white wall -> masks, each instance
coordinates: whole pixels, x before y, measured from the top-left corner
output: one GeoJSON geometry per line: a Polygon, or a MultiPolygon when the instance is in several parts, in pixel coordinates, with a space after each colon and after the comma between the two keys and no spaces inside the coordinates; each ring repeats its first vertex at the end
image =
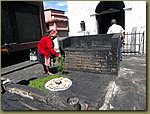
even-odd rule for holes
{"type": "MultiPolygon", "coordinates": [[[[129,33],[134,32],[144,32],[144,53],[146,53],[146,1],[124,1],[125,5],[125,30],[126,34],[128,31],[129,33]]],[[[139,40],[135,41],[138,43],[139,43],[139,40]]],[[[136,48],[138,49],[139,47],[137,46],[136,48]]]]}
{"type": "Polygon", "coordinates": [[[97,5],[100,2],[98,1],[67,1],[68,5],[68,13],[67,13],[69,20],[69,36],[74,36],[78,35],[78,32],[81,31],[80,22],[83,21],[85,22],[86,30],[87,31],[91,34],[89,35],[96,34],[97,34],[97,25],[96,20],[94,16],[90,16],[90,15],[95,13],[95,9],[97,5]]]}
{"type": "MultiPolygon", "coordinates": [[[[95,10],[97,5],[98,5],[99,1],[67,1],[68,5],[68,13],[67,13],[69,20],[69,36],[76,36],[79,31],[81,31],[80,24],[81,21],[85,21],[86,29],[89,33],[90,35],[97,34],[97,24],[95,16],[91,16],[89,15],[95,14],[95,10]]],[[[125,32],[131,32],[135,26],[137,28],[137,32],[140,31],[145,31],[146,33],[146,1],[124,1],[125,6],[124,11],[125,9],[125,32]]]]}
{"type": "Polygon", "coordinates": [[[146,31],[146,1],[124,1],[125,5],[125,10],[124,8],[125,12],[125,31],[128,32],[132,32],[135,27],[137,28],[137,32],[142,31],[146,31]]]}

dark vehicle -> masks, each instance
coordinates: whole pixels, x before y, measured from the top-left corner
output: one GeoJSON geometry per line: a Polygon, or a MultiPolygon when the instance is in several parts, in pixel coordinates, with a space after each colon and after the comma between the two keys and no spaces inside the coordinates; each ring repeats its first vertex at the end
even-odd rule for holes
{"type": "Polygon", "coordinates": [[[2,67],[11,61],[15,61],[14,58],[15,58],[23,60],[28,53],[29,55],[29,50],[32,49],[36,49],[38,43],[42,36],[43,35],[46,33],[45,21],[44,14],[43,2],[41,1],[1,1],[1,47],[2,67]],[[22,56],[22,58],[18,58],[21,56],[22,56]],[[25,54],[26,53],[25,57],[23,54],[25,54]]]}

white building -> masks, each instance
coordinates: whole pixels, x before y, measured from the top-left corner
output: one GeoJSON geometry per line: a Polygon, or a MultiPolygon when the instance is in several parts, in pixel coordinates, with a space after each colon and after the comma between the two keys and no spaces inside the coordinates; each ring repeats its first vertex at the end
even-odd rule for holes
{"type": "MultiPolygon", "coordinates": [[[[125,41],[133,44],[127,45],[129,49],[130,47],[135,51],[140,50],[140,52],[137,53],[144,53],[142,52],[146,53],[146,1],[67,1],[68,5],[68,10],[67,14],[69,21],[69,36],[91,35],[102,34],[106,34],[109,27],[110,27],[111,23],[111,19],[115,18],[116,19],[118,24],[122,26],[125,30],[125,34],[132,33],[136,33],[140,32],[145,34],[144,35],[137,39],[136,35],[140,36],[138,34],[134,35],[135,36],[131,35],[129,37],[133,38],[129,41],[125,41]],[[84,21],[85,23],[85,30],[82,30],[81,27],[80,23],[84,21]],[[137,45],[133,49],[133,45],[137,45]],[[142,40],[140,38],[143,37],[142,40]]],[[[127,39],[124,40],[128,40],[128,37],[127,39]]]]}
{"type": "Polygon", "coordinates": [[[145,31],[146,33],[146,1],[116,1],[118,2],[112,1],[71,1],[67,1],[68,5],[68,9],[69,27],[69,36],[76,36],[81,31],[80,22],[83,21],[85,22],[86,30],[87,32],[88,30],[89,35],[100,34],[106,33],[107,30],[110,25],[110,21],[112,18],[116,18],[118,22],[118,24],[122,25],[125,30],[125,32],[130,32],[135,31],[139,32],[140,31],[145,31]]]}

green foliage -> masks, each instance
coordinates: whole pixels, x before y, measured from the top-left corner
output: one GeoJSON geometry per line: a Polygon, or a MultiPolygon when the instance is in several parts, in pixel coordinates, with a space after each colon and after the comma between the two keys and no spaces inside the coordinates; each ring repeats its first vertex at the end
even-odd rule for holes
{"type": "Polygon", "coordinates": [[[42,78],[39,78],[32,81],[30,81],[28,86],[32,87],[33,88],[39,89],[45,92],[49,91],[47,89],[46,90],[44,86],[46,82],[54,78],[58,78],[63,76],[61,76],[56,74],[54,75],[42,78]]]}
{"type": "Polygon", "coordinates": [[[65,60],[62,56],[61,58],[57,58],[58,65],[57,70],[63,74],[64,74],[64,62],[65,60]]]}

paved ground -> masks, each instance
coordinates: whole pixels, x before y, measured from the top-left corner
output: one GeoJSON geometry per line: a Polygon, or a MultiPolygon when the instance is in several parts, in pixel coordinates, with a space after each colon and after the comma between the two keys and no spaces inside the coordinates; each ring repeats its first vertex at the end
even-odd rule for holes
{"type": "Polygon", "coordinates": [[[146,58],[144,57],[125,57],[121,65],[120,74],[116,79],[116,82],[118,86],[119,87],[117,92],[114,98],[113,99],[112,105],[116,108],[114,109],[123,110],[145,110],[146,108],[146,73],[146,58]]]}
{"type": "MultiPolygon", "coordinates": [[[[53,92],[55,93],[62,98],[66,100],[68,97],[75,96],[82,102],[87,103],[89,106],[89,110],[146,110],[146,58],[144,57],[124,57],[123,61],[120,66],[120,71],[118,76],[107,75],[103,74],[97,74],[85,72],[73,71],[69,71],[69,74],[66,76],[71,79],[73,83],[71,87],[67,90],[58,92],[53,92]]],[[[42,74],[42,69],[41,65],[29,61],[25,61],[27,62],[23,63],[13,66],[2,68],[2,78],[8,79],[15,83],[19,82],[23,80],[30,80],[35,78],[47,76],[42,74]]],[[[25,104],[27,103],[28,105],[23,105],[21,102],[19,109],[18,107],[18,110],[29,110],[28,106],[32,109],[37,109],[42,110],[39,106],[43,106],[43,110],[47,110],[47,104],[39,105],[35,105],[35,104],[39,104],[37,100],[32,103],[28,104],[30,102],[25,102],[25,100],[24,99],[25,104]]],[[[14,96],[9,93],[7,92],[4,94],[2,94],[2,109],[7,110],[5,109],[10,109],[11,111],[12,107],[11,104],[13,104],[13,101],[8,102],[9,101],[7,96],[12,96],[12,98],[16,98],[14,96]],[[7,101],[7,105],[6,104],[7,101]]],[[[49,103],[48,108],[50,110],[57,110],[57,108],[50,105],[53,105],[49,103]]],[[[27,101],[30,99],[26,100],[27,101]]]]}

